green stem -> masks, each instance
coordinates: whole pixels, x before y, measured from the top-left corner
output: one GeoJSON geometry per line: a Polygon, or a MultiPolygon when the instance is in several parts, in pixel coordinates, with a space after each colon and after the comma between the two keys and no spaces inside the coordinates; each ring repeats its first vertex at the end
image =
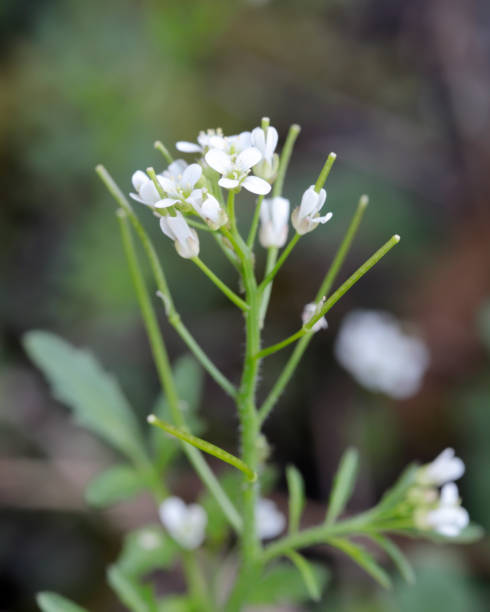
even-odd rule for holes
{"type": "MultiPolygon", "coordinates": [[[[272,290],[272,283],[267,284],[261,293],[260,313],[259,320],[260,329],[262,329],[264,324],[265,319],[272,290]]],[[[277,260],[278,251],[278,247],[269,247],[267,253],[267,257],[265,271],[265,276],[267,276],[274,267],[277,260]]]]}
{"type": "Polygon", "coordinates": [[[248,304],[237,295],[224,283],[205,265],[199,257],[190,258],[216,286],[239,308],[244,311],[248,310],[248,304]]]}
{"type": "Polygon", "coordinates": [[[261,283],[259,287],[259,292],[262,292],[273,279],[287,258],[298,241],[300,236],[297,232],[283,250],[279,258],[270,272],[266,275],[264,279],[261,283]]]}
{"type": "Polygon", "coordinates": [[[285,177],[295,142],[301,130],[300,125],[294,124],[290,126],[281,154],[277,177],[273,187],[272,197],[276,197],[281,196],[285,177]]]}
{"type": "Polygon", "coordinates": [[[253,247],[258,227],[259,223],[260,216],[260,212],[264,196],[262,195],[258,197],[249,233],[247,240],[247,245],[249,249],[253,249],[253,247]]]}
{"type": "MultiPolygon", "coordinates": [[[[185,421],[181,411],[180,403],[173,376],[170,363],[164,342],[158,326],[157,318],[148,293],[138,262],[127,219],[127,215],[125,211],[119,209],[118,213],[124,246],[128,260],[133,281],[137,295],[159,378],[169,404],[173,420],[181,428],[185,427],[185,421]]],[[[205,484],[216,498],[225,515],[236,530],[240,533],[241,525],[241,518],[202,456],[197,449],[184,444],[183,449],[194,468],[205,484]]]]}
{"type": "Polygon", "coordinates": [[[169,321],[173,326],[184,342],[211,377],[217,382],[227,394],[234,398],[237,394],[234,386],[209,359],[182,322],[180,316],[175,308],[168,284],[153,244],[144,229],[128,201],[108,172],[102,165],[98,165],[96,171],[110,193],[126,213],[136,232],[146,253],[161,298],[164,302],[166,311],[169,321]]]}
{"type": "Polygon", "coordinates": [[[186,579],[192,601],[192,608],[193,612],[215,612],[216,608],[213,603],[204,577],[198,562],[197,557],[194,551],[183,551],[182,560],[186,579]]]}
{"type": "MultiPolygon", "coordinates": [[[[368,203],[368,196],[362,196],[344,237],[324,278],[315,299],[316,303],[323,297],[328,295],[333,284],[350,249],[353,240],[356,234],[368,203]]],[[[291,378],[313,335],[305,335],[299,340],[280,375],[268,395],[260,409],[259,414],[261,422],[265,421],[291,378]]]]}
{"type": "Polygon", "coordinates": [[[157,140],[154,144],[154,148],[162,153],[163,156],[170,165],[173,161],[174,161],[172,156],[169,152],[167,148],[165,147],[161,141],[157,140]]]}
{"type": "Polygon", "coordinates": [[[395,235],[379,249],[361,266],[326,300],[323,306],[316,315],[311,318],[299,331],[284,340],[261,351],[257,354],[257,358],[262,358],[276,352],[305,335],[312,333],[312,329],[315,323],[321,319],[343,296],[352,286],[356,283],[392,248],[400,241],[399,235],[395,235]]]}
{"type": "Polygon", "coordinates": [[[327,179],[333,165],[337,157],[335,153],[330,153],[328,156],[326,161],[323,167],[317,180],[314,188],[317,193],[322,189],[327,179]]]}
{"type": "Polygon", "coordinates": [[[192,219],[187,216],[186,218],[186,222],[191,226],[202,231],[204,231],[212,233],[213,231],[210,227],[203,223],[196,221],[192,219]]]}
{"type": "Polygon", "coordinates": [[[244,473],[251,482],[257,480],[257,474],[250,469],[242,460],[221,448],[207,441],[197,437],[187,432],[159,419],[151,413],[147,418],[148,423],[157,426],[165,432],[225,462],[231,465],[244,473]]]}

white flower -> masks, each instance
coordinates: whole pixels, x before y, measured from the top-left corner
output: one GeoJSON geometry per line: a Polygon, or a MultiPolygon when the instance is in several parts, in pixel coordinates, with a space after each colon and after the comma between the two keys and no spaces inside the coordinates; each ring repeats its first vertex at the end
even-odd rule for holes
{"type": "Polygon", "coordinates": [[[288,221],[290,204],[288,199],[281,197],[275,197],[271,199],[263,199],[260,211],[260,217],[261,225],[259,235],[260,244],[265,247],[281,247],[285,244],[288,233],[288,221]]]}
{"type": "Polygon", "coordinates": [[[192,196],[188,198],[188,202],[193,206],[195,210],[208,225],[211,229],[215,230],[224,225],[228,222],[228,217],[226,213],[219,203],[217,199],[212,195],[203,191],[199,196],[194,199],[192,196]]]}
{"type": "MultiPolygon", "coordinates": [[[[209,166],[222,175],[218,183],[222,187],[226,189],[237,189],[243,187],[253,193],[261,195],[266,195],[271,189],[270,185],[264,180],[255,176],[249,176],[250,169],[259,162],[262,158],[260,151],[254,147],[247,147],[242,150],[236,156],[234,152],[228,152],[218,149],[212,149],[206,153],[205,159],[209,166]]],[[[234,138],[241,139],[242,135],[234,138]]],[[[232,150],[231,145],[228,149],[232,150]]]]}
{"type": "Polygon", "coordinates": [[[270,181],[274,180],[277,174],[279,163],[279,158],[275,151],[278,141],[278,133],[276,128],[268,126],[265,130],[260,127],[253,129],[251,135],[251,144],[261,152],[262,156],[262,161],[257,164],[254,168],[254,173],[264,179],[270,181]]]}
{"type": "Polygon", "coordinates": [[[197,138],[197,144],[185,141],[180,141],[176,143],[176,147],[179,151],[187,153],[204,153],[211,148],[216,148],[221,149],[225,147],[225,140],[220,129],[216,130],[209,130],[200,132],[197,138]]]}
{"type": "Polygon", "coordinates": [[[162,206],[169,206],[180,203],[187,204],[191,204],[201,198],[203,193],[201,189],[194,189],[202,174],[202,167],[198,164],[194,164],[188,165],[184,160],[177,160],[171,163],[167,170],[158,177],[159,182],[168,197],[162,201],[162,206]]]}
{"type": "Polygon", "coordinates": [[[277,508],[276,504],[271,500],[261,498],[257,502],[255,514],[257,533],[260,539],[268,539],[273,538],[280,534],[284,529],[286,524],[286,520],[284,516],[277,508]]]}
{"type": "Polygon", "coordinates": [[[251,131],[251,140],[252,146],[256,147],[261,153],[264,160],[272,165],[273,158],[278,141],[278,133],[275,127],[268,126],[265,130],[259,126],[251,131]]]}
{"type": "Polygon", "coordinates": [[[460,504],[459,494],[457,486],[453,482],[443,485],[440,495],[438,506],[434,509],[416,514],[416,523],[419,528],[426,529],[432,529],[441,534],[448,537],[456,537],[469,523],[469,517],[468,513],[460,504]]]}
{"type": "Polygon", "coordinates": [[[164,526],[174,540],[184,548],[190,550],[198,548],[204,540],[207,521],[207,516],[204,508],[197,504],[186,505],[184,501],[177,497],[169,497],[159,506],[159,516],[164,526]]]}
{"type": "MultiPolygon", "coordinates": [[[[130,197],[136,201],[151,207],[164,208],[170,204],[163,203],[165,199],[160,195],[152,179],[146,175],[143,171],[139,170],[134,172],[131,179],[134,188],[137,193],[130,193],[130,197]]],[[[161,186],[161,176],[157,175],[157,179],[161,186]]]]}
{"type": "Polygon", "coordinates": [[[329,221],[333,214],[329,212],[322,217],[318,215],[325,202],[327,195],[325,189],[321,189],[319,193],[317,193],[313,184],[303,194],[300,206],[295,209],[292,214],[292,223],[298,234],[302,235],[312,231],[317,227],[319,223],[323,224],[329,221]]]}
{"type": "Polygon", "coordinates": [[[196,231],[190,228],[182,214],[178,210],[175,216],[168,215],[160,217],[160,226],[163,233],[173,240],[178,254],[184,258],[189,258],[196,257],[199,253],[199,240],[196,231]]]}
{"type": "Polygon", "coordinates": [[[405,333],[396,319],[388,313],[376,311],[358,310],[350,313],[344,318],[335,344],[335,354],[338,360],[360,384],[373,391],[379,391],[398,399],[410,397],[419,390],[423,376],[429,364],[429,354],[426,345],[418,338],[405,333]]]}
{"type": "MultiPolygon", "coordinates": [[[[303,311],[302,316],[302,320],[304,326],[311,320],[311,318],[317,314],[319,310],[323,305],[324,299],[321,302],[317,304],[313,302],[305,305],[303,311]]],[[[314,332],[320,331],[319,330],[328,328],[328,324],[324,316],[315,323],[311,329],[314,332]]]]}
{"type": "Polygon", "coordinates": [[[430,463],[420,469],[417,479],[420,484],[440,486],[445,483],[459,479],[465,473],[465,467],[464,463],[460,458],[455,456],[455,451],[451,448],[446,448],[430,463]]]}

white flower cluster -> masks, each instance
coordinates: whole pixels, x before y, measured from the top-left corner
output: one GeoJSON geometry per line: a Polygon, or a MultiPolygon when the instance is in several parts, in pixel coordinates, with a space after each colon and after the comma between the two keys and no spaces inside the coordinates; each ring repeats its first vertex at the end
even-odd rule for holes
{"type": "MultiPolygon", "coordinates": [[[[198,154],[197,162],[189,164],[182,159],[175,160],[160,174],[148,174],[140,170],[133,173],[132,180],[134,191],[129,195],[135,200],[151,208],[159,218],[162,232],[174,241],[177,252],[184,258],[198,257],[199,251],[199,238],[190,221],[192,215],[199,216],[214,232],[229,223],[221,188],[237,192],[243,189],[262,197],[271,192],[271,185],[277,177],[279,166],[279,157],[276,151],[278,140],[278,131],[265,119],[261,127],[235,135],[226,136],[219,130],[209,130],[198,135],[196,143],[183,141],[176,142],[176,149],[183,153],[198,154]]],[[[277,196],[262,201],[260,212],[260,224],[259,240],[265,248],[284,246],[287,239],[290,208],[289,199],[277,196]]],[[[291,215],[292,224],[298,234],[305,234],[331,218],[332,212],[322,216],[318,215],[326,199],[326,192],[323,188],[317,192],[312,185],[304,193],[300,204],[291,215]]]]}
{"type": "Polygon", "coordinates": [[[464,474],[465,468],[463,461],[456,456],[453,448],[446,448],[435,460],[420,469],[417,478],[417,485],[411,492],[412,499],[416,500],[415,523],[418,528],[425,530],[433,530],[442,535],[449,537],[456,537],[469,523],[469,516],[467,511],[462,507],[457,485],[453,482],[464,474]],[[437,487],[441,487],[440,492],[437,487]]]}
{"type": "Polygon", "coordinates": [[[379,311],[357,310],[351,312],[344,318],[335,345],[335,354],[339,362],[360,384],[373,391],[381,392],[398,399],[408,398],[416,393],[420,388],[423,376],[429,364],[429,351],[421,339],[407,334],[395,317],[388,313],[379,311]]]}
{"type": "MultiPolygon", "coordinates": [[[[188,505],[180,498],[174,496],[166,499],[159,507],[160,520],[172,538],[183,548],[190,550],[200,547],[204,541],[207,522],[207,514],[203,507],[198,504],[192,504],[188,505]]],[[[255,514],[257,532],[260,539],[269,539],[278,536],[284,529],[286,522],[284,515],[278,510],[275,503],[271,500],[260,498],[257,503],[255,514]]]]}

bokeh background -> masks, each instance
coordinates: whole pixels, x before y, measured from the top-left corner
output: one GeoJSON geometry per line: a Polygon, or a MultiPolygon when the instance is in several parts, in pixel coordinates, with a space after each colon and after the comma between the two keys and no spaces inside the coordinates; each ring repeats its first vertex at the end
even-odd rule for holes
{"type": "MultiPolygon", "coordinates": [[[[358,445],[363,456],[362,476],[350,509],[367,508],[410,460],[430,461],[444,446],[454,446],[469,468],[460,485],[464,502],[474,520],[490,529],[490,195],[490,4],[485,0],[205,0],[1,0],[0,15],[0,611],[34,611],[34,593],[40,589],[55,589],[95,611],[120,609],[105,583],[104,567],[117,556],[123,530],[154,517],[145,498],[103,513],[88,509],[82,491],[89,477],[115,460],[100,442],[72,424],[68,410],[51,399],[46,385],[21,348],[22,333],[33,328],[52,330],[78,345],[91,347],[107,368],[114,372],[143,417],[159,390],[119,240],[114,204],[92,170],[101,161],[128,192],[132,170],[162,163],[152,141],[194,140],[200,129],[221,126],[227,134],[253,128],[267,114],[284,138],[290,122],[303,126],[285,189],[293,203],[315,178],[329,150],[339,155],[328,184],[328,202],[335,219],[300,242],[273,289],[266,344],[296,329],[303,304],[312,297],[362,192],[369,194],[371,203],[359,236],[341,274],[342,278],[396,231],[402,235],[402,243],[329,314],[329,330],[316,336],[302,365],[265,428],[277,467],[294,462],[306,477],[309,521],[320,517],[339,456],[346,444],[358,445]],[[342,315],[354,307],[383,308],[412,323],[430,346],[431,365],[420,394],[398,402],[364,392],[332,358],[332,346],[342,315]]],[[[464,547],[402,543],[420,578],[414,588],[397,583],[392,593],[383,593],[348,562],[322,549],[316,554],[334,567],[321,609],[331,612],[406,611],[484,612],[490,604],[490,546],[486,540],[464,547]]],[[[229,378],[237,378],[243,345],[240,317],[189,263],[177,257],[170,242],[158,233],[151,216],[140,213],[154,234],[183,318],[229,378]]],[[[201,414],[208,420],[207,437],[233,450],[238,430],[230,403],[209,379],[201,414]]],[[[202,257],[233,285],[234,273],[204,239],[202,257]]],[[[281,353],[267,361],[262,386],[267,390],[287,356],[281,353]]],[[[162,324],[173,359],[184,353],[184,347],[162,317],[162,324]]],[[[199,485],[184,464],[178,486],[190,496],[199,485]]],[[[274,499],[285,503],[285,484],[279,476],[274,499]]]]}

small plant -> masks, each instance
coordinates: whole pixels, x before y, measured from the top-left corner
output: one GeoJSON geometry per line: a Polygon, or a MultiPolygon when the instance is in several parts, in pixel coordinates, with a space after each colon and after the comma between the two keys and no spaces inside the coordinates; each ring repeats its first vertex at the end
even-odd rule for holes
{"type": "MultiPolygon", "coordinates": [[[[261,339],[274,279],[301,238],[330,221],[332,214],[323,211],[326,200],[325,184],[337,156],[331,152],[313,185],[308,187],[290,215],[290,202],[283,194],[284,179],[300,127],[291,126],[280,155],[276,151],[279,134],[266,117],[258,128],[233,136],[224,136],[220,130],[201,132],[196,143],[178,142],[177,150],[197,157],[192,163],[173,158],[161,142],[154,143],[169,166],[159,174],[153,168],[133,173],[131,198],[145,206],[155,217],[163,233],[174,242],[177,254],[199,268],[230,301],[245,321],[245,345],[242,375],[238,384],[230,380],[215,366],[191,334],[179,315],[155,248],[130,203],[103,166],[96,167],[99,176],[118,204],[117,216],[128,263],[163,392],[147,420],[150,427],[144,432],[116,381],[87,353],[48,333],[33,330],[24,339],[27,351],[49,380],[57,398],[71,407],[77,420],[121,453],[122,461],[89,483],[87,501],[101,508],[147,490],[151,491],[160,521],[126,535],[120,558],[108,570],[109,583],[127,607],[135,612],[174,611],[238,611],[247,606],[321,598],[327,569],[311,562],[299,551],[318,544],[326,544],[343,552],[386,588],[391,582],[388,574],[357,538],[364,538],[382,549],[409,582],[414,574],[406,557],[390,537],[394,534],[438,540],[466,541],[479,536],[461,505],[455,481],[464,473],[464,463],[448,448],[427,466],[410,465],[374,507],[347,519],[342,516],[355,486],[359,455],[352,447],[343,454],[321,524],[301,529],[301,517],[305,502],[302,476],[294,466],[288,466],[289,510],[288,521],[271,500],[264,497],[270,484],[269,449],[261,428],[278,401],[314,334],[327,327],[325,316],[351,288],[401,240],[395,234],[333,291],[334,284],[365,212],[369,200],[362,196],[344,237],[313,299],[307,299],[297,331],[270,346],[263,347],[261,339]],[[235,401],[240,426],[237,435],[237,453],[233,454],[202,438],[202,416],[198,411],[203,370],[235,401]],[[217,246],[236,271],[239,290],[226,285],[199,257],[199,233],[210,232],[217,246]],[[188,504],[172,493],[169,475],[179,454],[183,452],[202,481],[203,489],[188,504]],[[261,405],[255,401],[261,365],[268,356],[295,344],[284,368],[261,405]],[[187,593],[157,595],[147,575],[153,570],[169,568],[179,563],[187,581],[187,593]],[[181,357],[172,369],[155,312],[160,305],[192,356],[181,357]],[[141,243],[153,275],[159,301],[153,300],[142,274],[134,243],[135,236],[141,243]],[[242,205],[235,200],[244,190],[257,196],[251,226],[244,235],[240,217],[242,205]],[[207,466],[207,453],[229,465],[218,476],[207,466]],[[267,252],[265,270],[257,270],[255,252],[257,241],[267,252]],[[288,242],[289,218],[295,231],[288,242]],[[237,544],[230,554],[230,541],[237,544]]],[[[417,387],[428,357],[416,340],[406,338],[392,320],[383,315],[373,316],[390,351],[405,350],[388,385],[384,374],[396,355],[373,362],[371,353],[358,354],[352,362],[357,333],[345,329],[337,344],[339,358],[365,386],[401,397],[417,387]],[[421,361],[407,382],[404,363],[421,361]]],[[[54,593],[41,593],[37,600],[44,612],[75,612],[83,609],[54,593]]]]}

